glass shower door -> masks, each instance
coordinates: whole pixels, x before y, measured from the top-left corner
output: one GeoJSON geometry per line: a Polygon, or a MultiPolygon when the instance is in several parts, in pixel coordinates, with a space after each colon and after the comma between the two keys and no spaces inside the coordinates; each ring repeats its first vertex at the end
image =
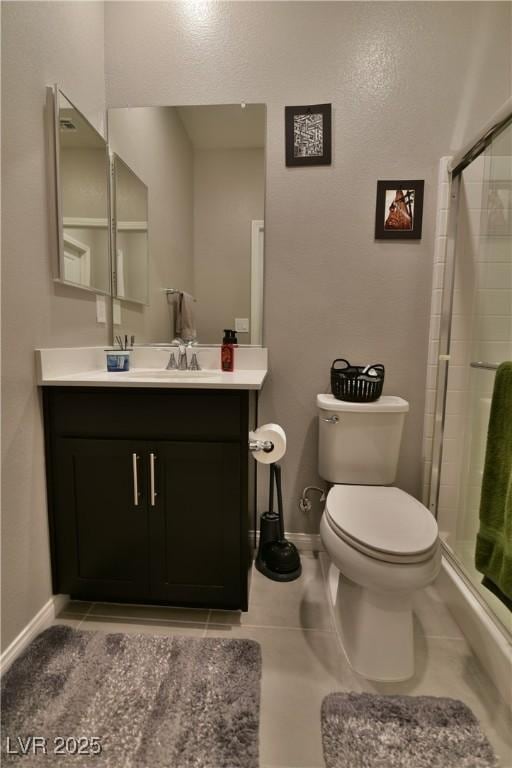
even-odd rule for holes
{"type": "Polygon", "coordinates": [[[487,589],[481,584],[482,576],[474,566],[476,538],[479,522],[479,508],[490,408],[496,368],[501,361],[512,360],[512,124],[493,140],[484,153],[466,167],[461,176],[455,254],[454,287],[451,322],[450,357],[447,379],[438,505],[438,521],[442,537],[453,556],[496,617],[508,630],[512,632],[512,613],[487,589]]]}

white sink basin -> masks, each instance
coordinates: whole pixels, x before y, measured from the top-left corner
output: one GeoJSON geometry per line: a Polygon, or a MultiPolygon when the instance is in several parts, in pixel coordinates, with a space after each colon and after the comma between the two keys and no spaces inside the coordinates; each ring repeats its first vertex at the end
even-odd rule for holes
{"type": "Polygon", "coordinates": [[[181,379],[190,381],[200,379],[205,379],[213,381],[217,381],[221,379],[221,374],[211,370],[181,370],[173,369],[169,370],[165,369],[133,369],[125,373],[121,373],[122,376],[135,379],[181,379]]]}

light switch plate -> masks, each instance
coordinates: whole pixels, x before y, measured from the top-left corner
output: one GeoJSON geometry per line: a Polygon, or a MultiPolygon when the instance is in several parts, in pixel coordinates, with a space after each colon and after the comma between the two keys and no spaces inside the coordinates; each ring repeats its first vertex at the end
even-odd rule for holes
{"type": "Polygon", "coordinates": [[[118,326],[121,325],[121,305],[119,300],[115,299],[113,301],[113,324],[118,326]]]}
{"type": "Polygon", "coordinates": [[[249,318],[235,318],[235,330],[240,333],[249,333],[249,318]]]}
{"type": "Polygon", "coordinates": [[[106,297],[103,295],[96,295],[96,307],[97,323],[102,324],[106,324],[106,297]]]}

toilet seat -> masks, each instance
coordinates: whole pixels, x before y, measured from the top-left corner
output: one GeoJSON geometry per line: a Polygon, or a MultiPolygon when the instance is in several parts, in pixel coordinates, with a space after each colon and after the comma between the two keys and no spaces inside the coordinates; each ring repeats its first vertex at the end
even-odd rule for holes
{"type": "Polygon", "coordinates": [[[392,563],[417,563],[425,561],[432,557],[438,544],[438,528],[435,519],[427,508],[407,493],[395,487],[381,486],[336,485],[328,493],[325,511],[331,526],[338,536],[355,549],[371,558],[392,563]]]}

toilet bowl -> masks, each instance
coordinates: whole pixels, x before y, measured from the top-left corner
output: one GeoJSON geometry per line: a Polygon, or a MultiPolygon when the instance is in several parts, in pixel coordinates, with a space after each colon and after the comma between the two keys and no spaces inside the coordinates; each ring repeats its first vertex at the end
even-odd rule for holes
{"type": "Polygon", "coordinates": [[[335,618],[347,658],[353,669],[368,679],[386,682],[409,679],[414,673],[414,652],[412,596],[415,591],[428,585],[435,579],[440,569],[441,555],[436,523],[429,511],[415,499],[397,488],[368,486],[335,486],[329,493],[320,528],[321,539],[331,562],[328,579],[330,598],[334,606],[335,618]],[[386,517],[394,513],[394,521],[401,520],[403,527],[395,532],[385,530],[386,517]]]}
{"type": "Polygon", "coordinates": [[[328,576],[329,593],[337,626],[348,661],[356,672],[369,679],[386,682],[406,680],[414,674],[414,646],[412,600],[414,592],[430,584],[440,572],[441,552],[436,521],[428,509],[408,493],[388,484],[395,476],[404,417],[409,405],[402,398],[390,397],[368,404],[343,403],[328,395],[318,395],[317,402],[320,408],[320,437],[319,464],[320,474],[335,483],[328,494],[320,526],[321,539],[330,560],[328,576]]]}

